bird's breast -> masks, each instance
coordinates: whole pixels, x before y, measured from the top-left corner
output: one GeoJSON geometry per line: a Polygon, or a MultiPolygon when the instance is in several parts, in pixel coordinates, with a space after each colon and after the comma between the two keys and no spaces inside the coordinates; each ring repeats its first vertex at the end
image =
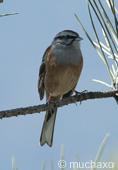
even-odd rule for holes
{"type": "Polygon", "coordinates": [[[55,61],[58,63],[56,64],[65,65],[76,65],[80,64],[80,63],[82,59],[82,55],[80,49],[81,48],[76,48],[78,49],[74,48],[70,47],[70,48],[68,47],[64,47],[66,48],[55,48],[52,52],[53,57],[54,55],[55,61]]]}
{"type": "Polygon", "coordinates": [[[83,63],[83,61],[81,53],[77,51],[74,51],[74,55],[72,50],[71,49],[68,53],[67,51],[63,53],[60,49],[58,52],[58,53],[54,51],[54,53],[50,53],[46,60],[46,68],[45,83],[45,87],[47,92],[52,96],[61,96],[71,90],[75,87],[77,83],[82,69],[83,63]]]}

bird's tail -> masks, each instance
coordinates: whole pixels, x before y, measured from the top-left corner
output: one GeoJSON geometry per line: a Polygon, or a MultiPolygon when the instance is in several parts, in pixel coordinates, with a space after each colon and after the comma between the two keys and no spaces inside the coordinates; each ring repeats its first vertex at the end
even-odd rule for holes
{"type": "Polygon", "coordinates": [[[56,117],[57,109],[55,106],[54,108],[47,111],[45,117],[45,119],[43,125],[41,134],[40,141],[41,146],[43,146],[45,143],[51,147],[53,142],[53,136],[55,123],[56,117]]]}

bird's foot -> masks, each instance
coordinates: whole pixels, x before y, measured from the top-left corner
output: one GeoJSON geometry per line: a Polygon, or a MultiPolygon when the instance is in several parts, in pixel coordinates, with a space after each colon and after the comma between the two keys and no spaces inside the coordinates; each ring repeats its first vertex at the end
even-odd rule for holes
{"type": "Polygon", "coordinates": [[[77,92],[79,91],[75,90],[74,89],[75,95],[82,95],[82,94],[87,92],[87,90],[81,91],[83,92],[77,92]]]}
{"type": "MultiPolygon", "coordinates": [[[[82,94],[87,92],[87,90],[81,91],[83,92],[79,92],[75,90],[74,89],[75,95],[79,96],[77,95],[82,95],[82,94]]],[[[81,99],[80,101],[80,105],[82,103],[81,99]]]]}

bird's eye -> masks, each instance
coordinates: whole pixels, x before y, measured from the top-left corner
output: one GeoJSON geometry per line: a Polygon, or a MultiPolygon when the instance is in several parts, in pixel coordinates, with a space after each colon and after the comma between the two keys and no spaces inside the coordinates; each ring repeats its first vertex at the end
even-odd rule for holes
{"type": "Polygon", "coordinates": [[[64,39],[64,36],[58,36],[54,38],[56,39],[54,40],[60,39],[60,40],[64,39]]]}
{"type": "Polygon", "coordinates": [[[64,36],[59,36],[58,39],[64,39],[64,36]]]}
{"type": "Polygon", "coordinates": [[[63,36],[57,36],[55,39],[55,40],[60,39],[60,40],[65,39],[75,39],[77,37],[70,35],[67,35],[63,36]]]}

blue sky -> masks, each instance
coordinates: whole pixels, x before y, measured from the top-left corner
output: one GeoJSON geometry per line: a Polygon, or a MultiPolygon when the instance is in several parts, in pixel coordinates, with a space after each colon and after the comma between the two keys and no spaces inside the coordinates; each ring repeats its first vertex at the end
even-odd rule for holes
{"type": "MultiPolygon", "coordinates": [[[[78,32],[84,39],[82,42],[81,47],[84,59],[84,68],[79,82],[77,86],[77,91],[90,90],[92,91],[97,90],[105,90],[105,87],[92,82],[92,78],[104,80],[109,82],[107,72],[103,66],[103,64],[90,44],[82,30],[78,24],[74,16],[74,13],[78,13],[88,31],[92,34],[91,24],[88,16],[86,0],[76,0],[72,1],[64,0],[57,1],[53,0],[46,0],[40,1],[36,0],[32,1],[25,0],[25,1],[6,0],[0,7],[0,14],[6,13],[19,12],[19,15],[0,18],[0,62],[0,110],[3,110],[45,103],[45,100],[41,101],[39,99],[37,88],[38,73],[44,51],[50,44],[55,34],[65,29],[71,29],[78,32]]],[[[61,143],[65,148],[65,160],[73,160],[78,153],[80,160],[87,161],[94,158],[101,141],[106,133],[110,133],[109,141],[105,151],[104,157],[107,159],[112,152],[118,147],[118,134],[117,130],[118,110],[115,100],[111,99],[104,99],[102,100],[97,100],[82,102],[83,104],[71,105],[58,109],[54,136],[53,147],[51,148],[46,146],[42,147],[38,144],[42,125],[45,113],[9,118],[0,120],[0,169],[10,169],[12,156],[15,156],[18,166],[20,170],[27,170],[40,169],[42,161],[46,161],[49,165],[50,160],[54,160],[55,168],[57,168],[57,162],[59,159],[61,143]]]]}

